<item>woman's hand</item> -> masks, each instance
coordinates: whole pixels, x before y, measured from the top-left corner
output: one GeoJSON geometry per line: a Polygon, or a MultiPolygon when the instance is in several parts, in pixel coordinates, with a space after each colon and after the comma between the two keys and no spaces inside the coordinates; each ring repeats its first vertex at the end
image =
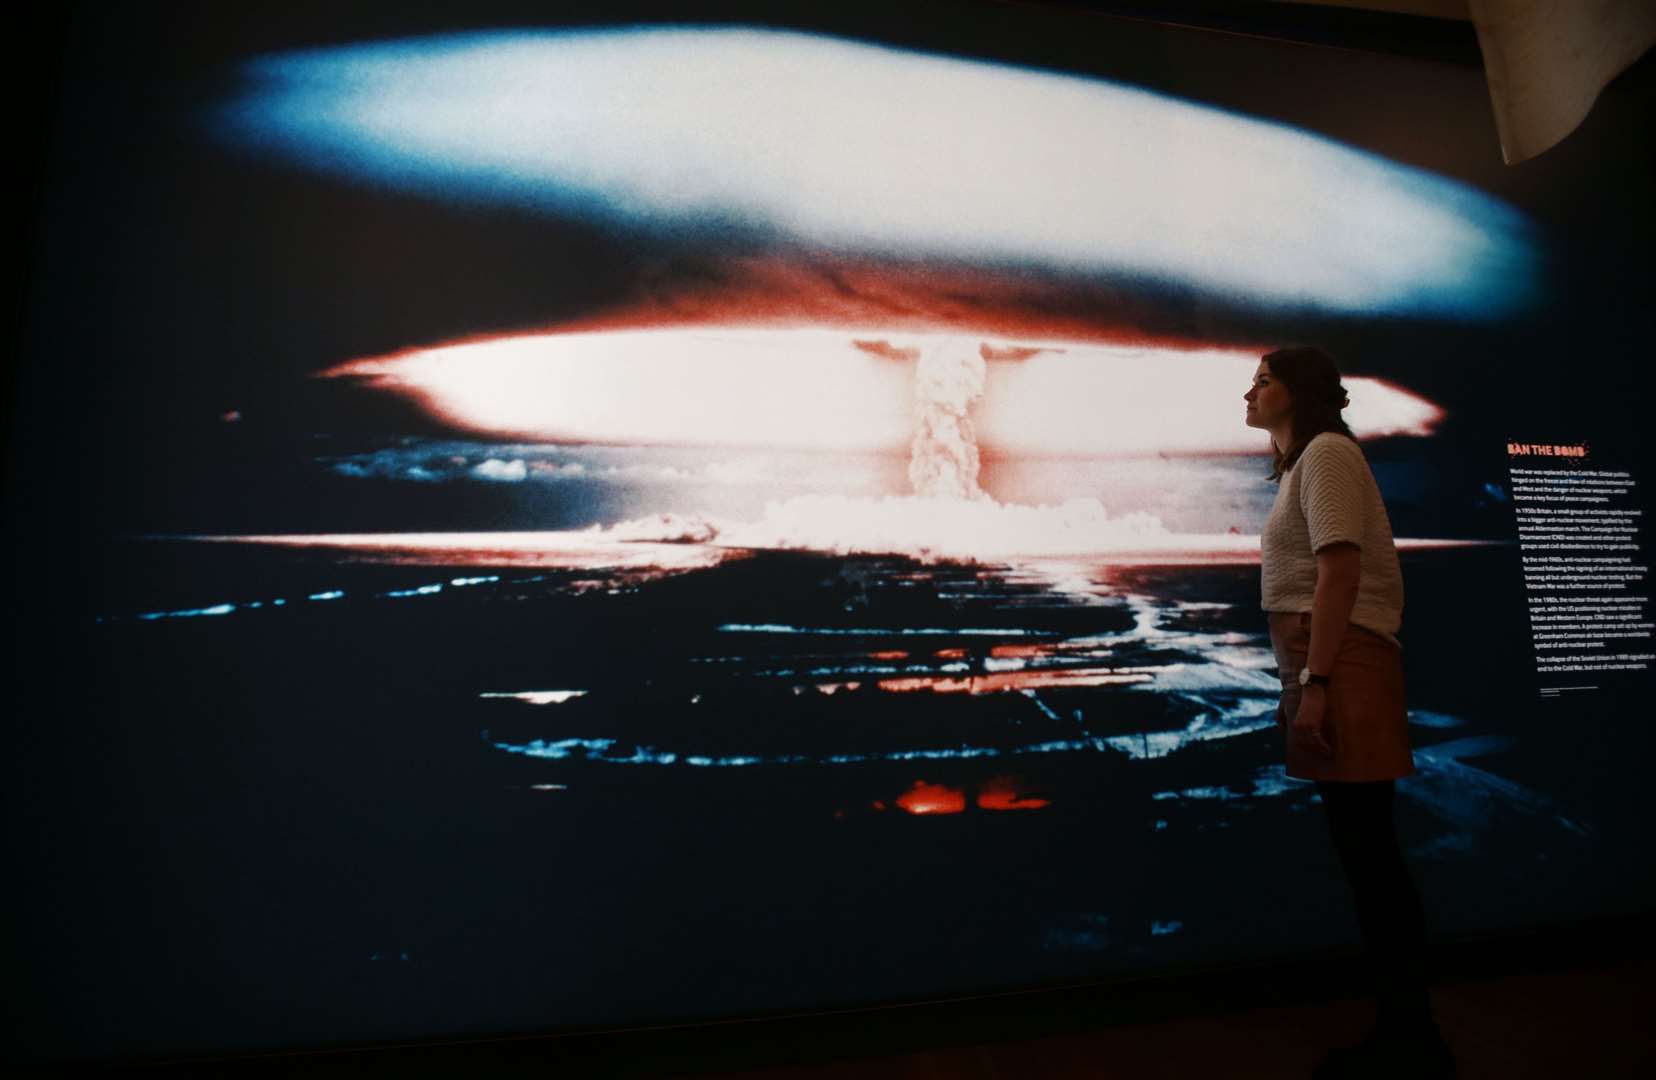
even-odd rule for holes
{"type": "Polygon", "coordinates": [[[1321,686],[1312,685],[1303,687],[1297,713],[1290,728],[1289,737],[1305,750],[1322,757],[1332,758],[1335,753],[1323,734],[1327,703],[1326,692],[1321,686]]]}

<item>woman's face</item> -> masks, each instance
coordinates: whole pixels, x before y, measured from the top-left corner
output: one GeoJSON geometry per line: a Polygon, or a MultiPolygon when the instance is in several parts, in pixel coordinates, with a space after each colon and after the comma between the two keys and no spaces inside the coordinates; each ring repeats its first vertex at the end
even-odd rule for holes
{"type": "Polygon", "coordinates": [[[1272,373],[1267,363],[1262,360],[1255,372],[1251,388],[1244,396],[1247,406],[1245,423],[1249,426],[1285,435],[1291,430],[1293,410],[1292,399],[1288,389],[1272,373]]]}

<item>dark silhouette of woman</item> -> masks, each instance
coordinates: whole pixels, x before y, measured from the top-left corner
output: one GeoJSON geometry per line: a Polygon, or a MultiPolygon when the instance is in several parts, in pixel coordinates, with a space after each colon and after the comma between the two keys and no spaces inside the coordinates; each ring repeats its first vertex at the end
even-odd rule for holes
{"type": "Polygon", "coordinates": [[[1419,893],[1405,864],[1394,826],[1394,781],[1415,771],[1409,745],[1400,644],[1403,583],[1388,516],[1366,459],[1340,414],[1348,402],[1335,361],[1315,348],[1288,348],[1263,356],[1247,395],[1246,424],[1270,432],[1277,494],[1262,535],[1262,596],[1283,688],[1277,719],[1286,729],[1288,775],[1315,782],[1361,927],[1377,1005],[1376,1026],[1359,1045],[1332,1050],[1313,1074],[1317,1077],[1409,1076],[1410,1080],[1453,1075],[1454,1060],[1432,1017],[1424,972],[1425,917],[1419,893]]]}

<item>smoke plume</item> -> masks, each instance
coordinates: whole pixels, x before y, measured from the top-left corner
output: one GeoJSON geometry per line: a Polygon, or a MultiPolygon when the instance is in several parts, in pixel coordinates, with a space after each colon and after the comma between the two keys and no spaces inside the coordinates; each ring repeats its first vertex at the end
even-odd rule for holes
{"type": "Polygon", "coordinates": [[[916,424],[908,473],[915,495],[922,498],[976,500],[987,498],[978,483],[980,458],[969,410],[983,393],[987,366],[979,348],[965,340],[946,340],[928,344],[921,352],[915,373],[916,424]]]}

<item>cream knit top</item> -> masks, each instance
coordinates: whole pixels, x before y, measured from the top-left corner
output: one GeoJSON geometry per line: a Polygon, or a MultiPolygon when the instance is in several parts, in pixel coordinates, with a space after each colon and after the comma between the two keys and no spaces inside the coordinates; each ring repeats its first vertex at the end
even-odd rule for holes
{"type": "Polygon", "coordinates": [[[1376,633],[1396,645],[1404,598],[1402,576],[1386,510],[1371,471],[1358,444],[1342,435],[1325,431],[1312,439],[1292,469],[1283,477],[1261,536],[1262,572],[1262,608],[1269,612],[1311,612],[1317,575],[1315,553],[1336,542],[1353,542],[1361,549],[1359,589],[1350,621],[1376,633]]]}

